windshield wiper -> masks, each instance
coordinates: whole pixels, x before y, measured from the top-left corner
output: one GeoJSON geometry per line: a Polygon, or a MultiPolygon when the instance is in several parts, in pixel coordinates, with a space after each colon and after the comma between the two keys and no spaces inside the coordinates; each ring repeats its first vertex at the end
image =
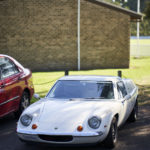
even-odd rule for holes
{"type": "Polygon", "coordinates": [[[83,98],[71,98],[68,100],[72,101],[79,100],[83,98]]]}
{"type": "Polygon", "coordinates": [[[86,97],[88,98],[83,98],[86,99],[104,99],[104,97],[86,97]]]}
{"type": "Polygon", "coordinates": [[[104,99],[104,97],[88,97],[86,98],[71,98],[68,100],[72,101],[79,100],[84,100],[97,99],[104,99]]]}
{"type": "Polygon", "coordinates": [[[105,97],[88,97],[86,98],[71,98],[68,100],[72,101],[79,100],[84,100],[97,99],[105,99],[105,97]]]}

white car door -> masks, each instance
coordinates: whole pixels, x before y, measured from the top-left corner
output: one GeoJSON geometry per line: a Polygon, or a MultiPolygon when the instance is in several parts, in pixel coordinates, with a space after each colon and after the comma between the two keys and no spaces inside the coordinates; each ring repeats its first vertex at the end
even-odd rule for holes
{"type": "Polygon", "coordinates": [[[124,83],[122,81],[118,81],[120,82],[117,82],[117,88],[120,101],[121,99],[122,105],[122,110],[121,119],[123,123],[127,120],[130,114],[132,109],[131,108],[131,96],[127,94],[127,93],[124,83]]]}
{"type": "Polygon", "coordinates": [[[131,105],[131,112],[135,104],[137,97],[137,89],[132,80],[128,79],[127,79],[125,80],[124,81],[124,82],[128,95],[132,96],[131,97],[130,101],[131,105]]]}

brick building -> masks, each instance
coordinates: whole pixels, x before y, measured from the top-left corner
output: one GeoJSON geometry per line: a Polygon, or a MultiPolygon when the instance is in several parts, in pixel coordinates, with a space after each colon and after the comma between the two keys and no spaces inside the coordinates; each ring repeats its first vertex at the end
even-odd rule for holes
{"type": "Polygon", "coordinates": [[[99,0],[81,0],[80,5],[80,19],[79,16],[79,5],[78,0],[0,0],[0,53],[7,54],[15,58],[25,66],[30,68],[34,71],[67,70],[65,69],[74,70],[78,70],[78,58],[80,58],[81,69],[113,68],[129,68],[130,34],[130,22],[132,21],[136,22],[141,20],[142,16],[139,14],[99,0]],[[79,30],[78,21],[80,21],[80,56],[79,53],[78,36],[79,30]]]}

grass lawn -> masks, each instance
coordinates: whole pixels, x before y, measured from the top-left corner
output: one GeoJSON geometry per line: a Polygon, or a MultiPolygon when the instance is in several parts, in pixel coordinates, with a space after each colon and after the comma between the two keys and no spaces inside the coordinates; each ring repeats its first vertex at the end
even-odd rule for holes
{"type": "MultiPolygon", "coordinates": [[[[150,57],[144,57],[146,58],[141,58],[137,59],[131,58],[130,63],[130,69],[100,69],[96,70],[80,71],[73,71],[69,72],[69,75],[112,75],[116,76],[118,70],[121,70],[124,78],[129,78],[133,79],[135,83],[139,86],[140,92],[139,101],[141,105],[146,104],[150,104],[149,99],[150,101],[150,57]]],[[[49,90],[58,78],[64,76],[64,72],[37,72],[33,73],[33,81],[35,89],[35,93],[37,93],[42,97],[44,97],[49,90]]],[[[32,102],[32,103],[36,101],[33,97],[32,102]]]]}
{"type": "Polygon", "coordinates": [[[135,39],[131,39],[130,42],[130,55],[133,56],[150,56],[150,39],[140,39],[139,41],[139,45],[137,45],[137,40],[135,39]]]}
{"type": "MultiPolygon", "coordinates": [[[[146,45],[150,45],[150,39],[140,39],[139,42],[139,44],[146,45]]],[[[130,44],[137,44],[137,39],[131,39],[130,42],[130,44]]]]}

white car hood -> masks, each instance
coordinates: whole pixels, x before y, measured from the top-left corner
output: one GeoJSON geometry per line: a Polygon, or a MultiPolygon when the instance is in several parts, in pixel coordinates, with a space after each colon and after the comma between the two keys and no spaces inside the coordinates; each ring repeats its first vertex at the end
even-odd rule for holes
{"type": "Polygon", "coordinates": [[[88,119],[92,117],[93,116],[97,116],[97,115],[102,117],[103,115],[108,113],[111,109],[109,108],[114,106],[114,99],[112,103],[112,100],[108,101],[109,100],[103,101],[97,101],[95,100],[91,101],[75,100],[71,101],[59,100],[44,100],[44,104],[42,110],[40,114],[36,123],[38,124],[38,128],[36,131],[43,132],[48,134],[49,133],[57,134],[58,133],[65,134],[75,132],[77,131],[77,127],[80,125],[81,125],[85,128],[83,129],[87,128],[87,125],[88,119]]]}
{"type": "Polygon", "coordinates": [[[82,123],[85,118],[92,116],[97,109],[102,112],[109,108],[108,102],[109,104],[110,102],[91,101],[85,101],[79,100],[71,101],[67,101],[61,100],[63,101],[57,100],[53,101],[49,100],[47,101],[46,101],[44,106],[43,111],[39,119],[40,122],[42,122],[46,123],[50,121],[51,123],[55,123],[57,121],[61,123],[65,122],[66,121],[70,121],[71,124],[77,121],[82,123]]]}
{"type": "MultiPolygon", "coordinates": [[[[116,111],[120,111],[118,106],[121,105],[115,100],[76,100],[68,101],[70,100],[65,100],[47,99],[45,98],[31,105],[24,111],[22,115],[27,114],[33,115],[33,119],[31,123],[28,127],[23,126],[19,120],[17,131],[17,132],[31,134],[29,133],[36,134],[42,134],[63,135],[76,135],[80,134],[77,130],[78,125],[82,125],[84,129],[84,132],[89,134],[89,133],[93,131],[93,129],[91,129],[88,125],[88,119],[92,117],[92,116],[96,116],[100,117],[102,121],[101,124],[103,124],[103,121],[106,121],[105,117],[110,115],[116,111]],[[38,128],[34,130],[32,130],[32,125],[35,124],[39,127],[38,128]]],[[[99,130],[99,129],[95,130],[94,131],[95,132],[99,130]]],[[[81,134],[83,133],[82,131],[81,134]]]]}

